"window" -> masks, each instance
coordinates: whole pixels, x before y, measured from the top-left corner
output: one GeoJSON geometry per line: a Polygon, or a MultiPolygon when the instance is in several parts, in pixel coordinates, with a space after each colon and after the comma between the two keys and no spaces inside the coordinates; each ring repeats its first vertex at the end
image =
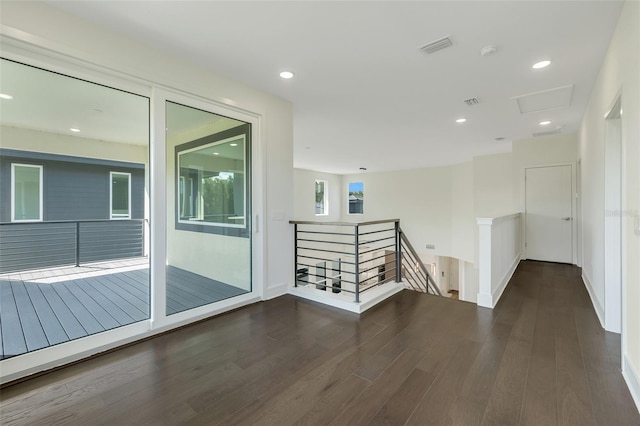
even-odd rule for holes
{"type": "Polygon", "coordinates": [[[111,219],[131,219],[131,173],[110,172],[110,180],[111,184],[110,191],[110,205],[111,219]]]}
{"type": "Polygon", "coordinates": [[[43,220],[43,167],[39,165],[18,164],[14,163],[11,167],[11,176],[12,180],[11,193],[11,202],[12,206],[11,215],[12,222],[31,222],[43,220]]]}
{"type": "Polygon", "coordinates": [[[190,144],[177,147],[178,192],[177,197],[178,222],[184,224],[194,224],[214,226],[245,228],[246,196],[245,171],[246,163],[246,134],[242,133],[212,142],[203,141],[194,147],[189,148],[190,144]]]}
{"type": "Polygon", "coordinates": [[[315,180],[315,215],[328,215],[328,185],[327,181],[321,180],[315,180]]]}
{"type": "Polygon", "coordinates": [[[348,204],[349,202],[348,213],[351,214],[363,214],[363,201],[364,197],[363,190],[363,182],[350,182],[348,188],[348,204]]]}

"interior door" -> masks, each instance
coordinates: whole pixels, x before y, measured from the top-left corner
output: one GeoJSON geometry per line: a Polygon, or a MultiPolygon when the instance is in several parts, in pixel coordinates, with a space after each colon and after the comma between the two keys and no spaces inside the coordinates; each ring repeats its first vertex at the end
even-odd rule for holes
{"type": "Polygon", "coordinates": [[[573,234],[572,189],[572,169],[571,165],[561,166],[526,168],[525,173],[525,204],[525,230],[526,252],[528,259],[565,263],[572,263],[573,234]]]}

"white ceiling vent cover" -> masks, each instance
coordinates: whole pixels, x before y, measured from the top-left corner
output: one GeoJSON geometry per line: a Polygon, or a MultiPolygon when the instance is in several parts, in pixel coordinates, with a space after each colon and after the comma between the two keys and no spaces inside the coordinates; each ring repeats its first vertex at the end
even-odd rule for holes
{"type": "Polygon", "coordinates": [[[435,52],[451,46],[453,44],[450,38],[447,36],[440,39],[427,44],[427,45],[421,47],[420,49],[423,53],[427,54],[431,54],[435,52]]]}
{"type": "Polygon", "coordinates": [[[569,85],[560,87],[538,92],[518,96],[514,97],[521,114],[525,114],[533,112],[538,112],[566,108],[570,107],[572,95],[573,85],[569,85]]]}
{"type": "Polygon", "coordinates": [[[557,128],[552,130],[546,131],[535,132],[531,135],[533,135],[533,137],[538,137],[549,136],[559,134],[561,133],[562,128],[557,128]]]}

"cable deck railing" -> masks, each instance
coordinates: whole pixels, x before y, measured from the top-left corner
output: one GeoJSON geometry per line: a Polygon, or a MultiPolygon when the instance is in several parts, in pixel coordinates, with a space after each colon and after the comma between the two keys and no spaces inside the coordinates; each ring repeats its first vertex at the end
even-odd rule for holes
{"type": "Polygon", "coordinates": [[[407,287],[414,290],[441,295],[436,283],[403,233],[398,219],[354,223],[338,222],[291,221],[294,227],[295,286],[311,286],[318,290],[336,293],[349,293],[354,295],[355,302],[360,303],[360,294],[380,285],[390,282],[404,282],[407,287]]]}

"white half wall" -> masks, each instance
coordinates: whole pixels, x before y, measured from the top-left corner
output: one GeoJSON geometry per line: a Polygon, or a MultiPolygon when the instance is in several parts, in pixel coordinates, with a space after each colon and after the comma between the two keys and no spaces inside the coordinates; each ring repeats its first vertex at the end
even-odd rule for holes
{"type": "Polygon", "coordinates": [[[521,258],[521,231],[522,215],[519,213],[510,215],[493,218],[477,218],[479,230],[479,244],[478,248],[479,258],[478,266],[479,272],[479,287],[477,299],[477,304],[484,307],[493,308],[498,302],[514,272],[521,258]]]}

